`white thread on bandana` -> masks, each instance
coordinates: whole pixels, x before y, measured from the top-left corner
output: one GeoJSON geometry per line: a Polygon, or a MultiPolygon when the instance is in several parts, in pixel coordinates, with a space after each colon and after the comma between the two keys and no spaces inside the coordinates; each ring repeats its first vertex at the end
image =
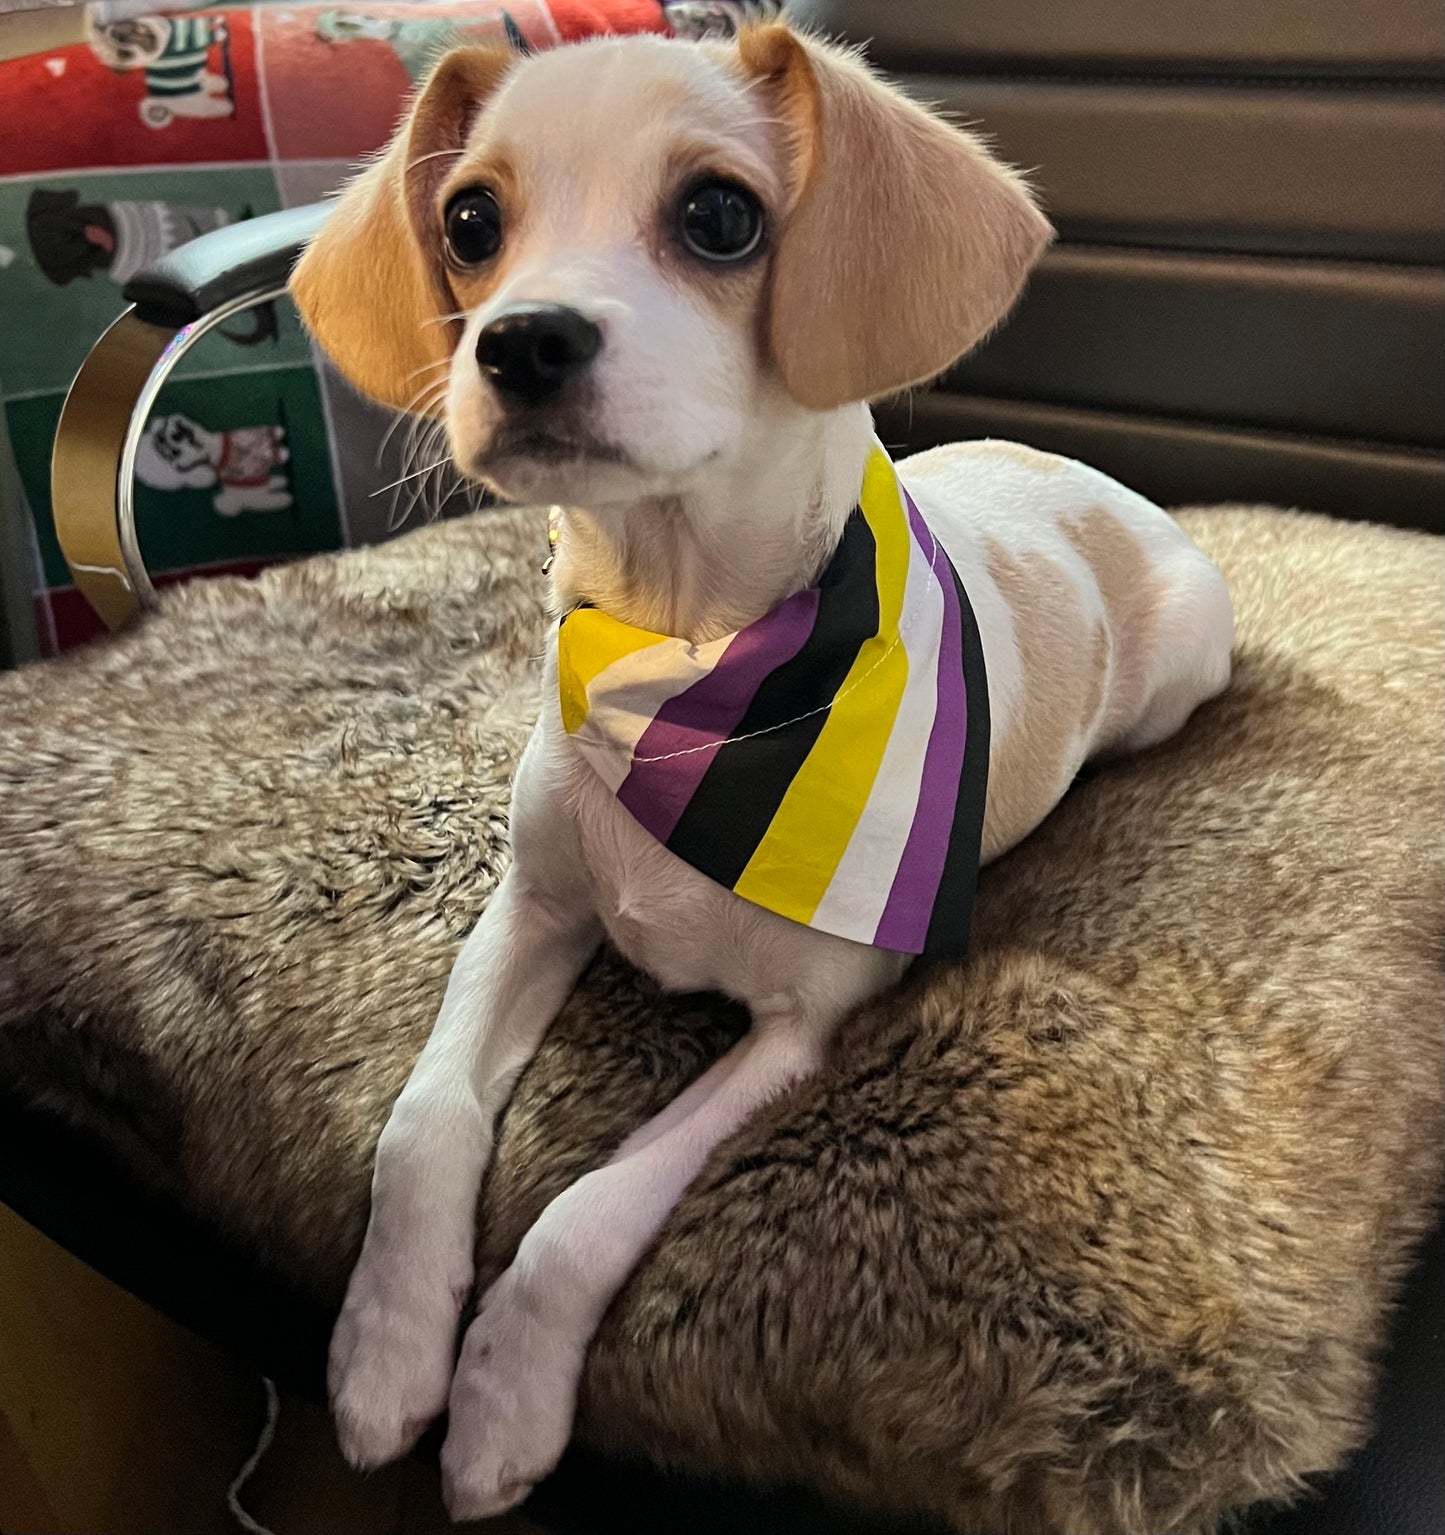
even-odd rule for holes
{"type": "MultiPolygon", "coordinates": [[[[690,748],[653,756],[633,756],[632,762],[648,764],[663,762],[707,751],[715,751],[726,745],[753,739],[788,728],[829,710],[863,684],[884,662],[903,641],[905,636],[917,621],[916,608],[894,639],[868,670],[837,694],[829,702],[790,719],[755,731],[690,748]]],[[[931,543],[929,566],[930,573],[941,592],[942,586],[937,574],[938,540],[925,523],[931,543]]]]}

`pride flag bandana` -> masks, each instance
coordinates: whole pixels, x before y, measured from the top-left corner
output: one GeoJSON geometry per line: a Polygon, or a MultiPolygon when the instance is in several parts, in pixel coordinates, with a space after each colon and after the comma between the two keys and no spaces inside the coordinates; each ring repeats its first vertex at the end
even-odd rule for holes
{"type": "Polygon", "coordinates": [[[702,873],[760,907],[843,938],[901,952],[955,955],[965,952],[978,868],[989,758],[988,693],[978,627],[962,584],[879,445],[875,444],[866,466],[859,504],[817,585],[795,594],[743,630],[702,645],[633,627],[590,607],[565,614],[557,636],[562,725],[588,763],[647,832],[702,873]]]}

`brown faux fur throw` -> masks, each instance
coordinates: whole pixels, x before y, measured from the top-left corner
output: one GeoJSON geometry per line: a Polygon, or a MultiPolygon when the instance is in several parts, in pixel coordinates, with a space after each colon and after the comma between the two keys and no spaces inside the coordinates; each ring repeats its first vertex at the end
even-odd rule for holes
{"type": "MultiPolygon", "coordinates": [[[[1417,535],[1260,511],[1222,511],[1185,518],[1230,578],[1241,642],[1234,686],[1164,749],[1090,774],[1035,836],[983,877],[971,962],[920,971],[845,1029],[831,1073],[778,1102],[718,1152],[609,1316],[590,1358],[578,1434],[593,1445],[703,1472],[803,1483],[860,1506],[937,1516],[959,1531],[1161,1533],[1211,1528],[1223,1513],[1339,1464],[1366,1431],[1375,1351],[1402,1271],[1430,1216],[1442,1158],[1442,542],[1417,535]]],[[[180,590],[139,630],[69,660],[0,678],[0,1014],[9,1072],[29,1091],[115,1124],[177,1175],[188,1202],[318,1294],[336,1297],[362,1232],[373,1141],[435,1014],[450,963],[505,864],[508,781],[536,707],[542,529],[534,515],[502,513],[421,531],[390,546],[180,590]]],[[[668,1099],[744,1026],[736,1010],[712,998],[669,999],[614,958],[598,959],[510,1106],[482,1211],[482,1278],[496,1271],[544,1202],[668,1099]]]]}

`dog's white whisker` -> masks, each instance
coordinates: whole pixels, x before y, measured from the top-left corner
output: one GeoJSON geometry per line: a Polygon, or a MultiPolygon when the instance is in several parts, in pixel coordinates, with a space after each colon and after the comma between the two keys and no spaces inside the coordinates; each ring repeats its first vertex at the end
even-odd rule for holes
{"type": "MultiPolygon", "coordinates": [[[[432,510],[431,521],[439,520],[446,505],[458,491],[462,490],[465,484],[465,476],[457,474],[445,488],[444,493],[439,489],[432,510]]],[[[439,476],[438,483],[440,488],[441,481],[439,476]]]]}
{"type": "MultiPolygon", "coordinates": [[[[384,434],[378,448],[374,461],[375,467],[380,468],[384,455],[396,432],[403,424],[408,427],[408,437],[402,451],[403,463],[408,456],[412,439],[411,435],[415,430],[415,423],[422,418],[416,415],[410,410],[398,412],[384,434]]],[[[425,408],[430,408],[440,400],[429,401],[425,408]]]]}
{"type": "MultiPolygon", "coordinates": [[[[395,495],[389,519],[390,530],[405,524],[419,507],[428,512],[433,503],[442,472],[453,459],[449,450],[439,458],[418,468],[408,470],[395,484],[395,495]],[[407,483],[405,506],[401,507],[402,489],[407,483]]],[[[418,416],[413,422],[404,462],[409,465],[420,459],[431,459],[445,438],[445,422],[418,416]]]]}
{"type": "Polygon", "coordinates": [[[411,473],[403,475],[398,479],[370,493],[374,496],[430,473],[451,461],[451,454],[444,458],[411,473]]]}
{"type": "Polygon", "coordinates": [[[380,441],[374,457],[374,467],[380,469],[386,450],[399,427],[409,418],[409,414],[405,409],[395,413],[380,441]]]}
{"type": "MultiPolygon", "coordinates": [[[[394,532],[406,523],[416,509],[427,483],[427,477],[438,465],[431,465],[405,476],[393,488],[393,498],[388,518],[388,531],[394,532]]],[[[426,448],[414,454],[408,461],[425,456],[426,448]]],[[[432,438],[428,435],[418,437],[418,442],[431,443],[432,438]]]]}
{"type": "MultiPolygon", "coordinates": [[[[412,370],[406,376],[408,382],[421,375],[433,372],[439,369],[449,367],[452,359],[449,357],[424,364],[412,370]]],[[[453,316],[449,318],[457,318],[461,316],[453,316]]],[[[433,323],[429,321],[423,323],[433,323]]]]}
{"type": "MultiPolygon", "coordinates": [[[[413,395],[407,405],[396,412],[380,442],[374,458],[375,466],[379,468],[386,451],[396,432],[403,423],[415,422],[419,417],[414,413],[419,410],[429,410],[439,403],[444,396],[447,386],[447,380],[425,382],[413,395]]],[[[446,366],[446,362],[439,364],[430,364],[429,368],[446,366]]]]}
{"type": "Polygon", "coordinates": [[[447,156],[456,157],[466,153],[464,145],[434,150],[415,157],[406,163],[405,172],[409,173],[430,161],[447,156]]]}

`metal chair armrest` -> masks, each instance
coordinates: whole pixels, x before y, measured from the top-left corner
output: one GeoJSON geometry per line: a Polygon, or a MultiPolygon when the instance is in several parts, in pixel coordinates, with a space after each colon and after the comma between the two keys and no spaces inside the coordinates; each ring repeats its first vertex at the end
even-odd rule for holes
{"type": "Polygon", "coordinates": [[[136,454],[157,394],[182,357],[206,334],[237,313],[284,294],[291,267],[330,211],[330,204],[316,204],[250,219],[199,237],[130,281],[123,294],[132,303],[96,343],[75,377],[61,413],[51,463],[52,512],[59,542],[78,589],[109,627],[117,628],[155,604],[155,592],[138,549],[134,512],[134,474],[136,454]]]}

